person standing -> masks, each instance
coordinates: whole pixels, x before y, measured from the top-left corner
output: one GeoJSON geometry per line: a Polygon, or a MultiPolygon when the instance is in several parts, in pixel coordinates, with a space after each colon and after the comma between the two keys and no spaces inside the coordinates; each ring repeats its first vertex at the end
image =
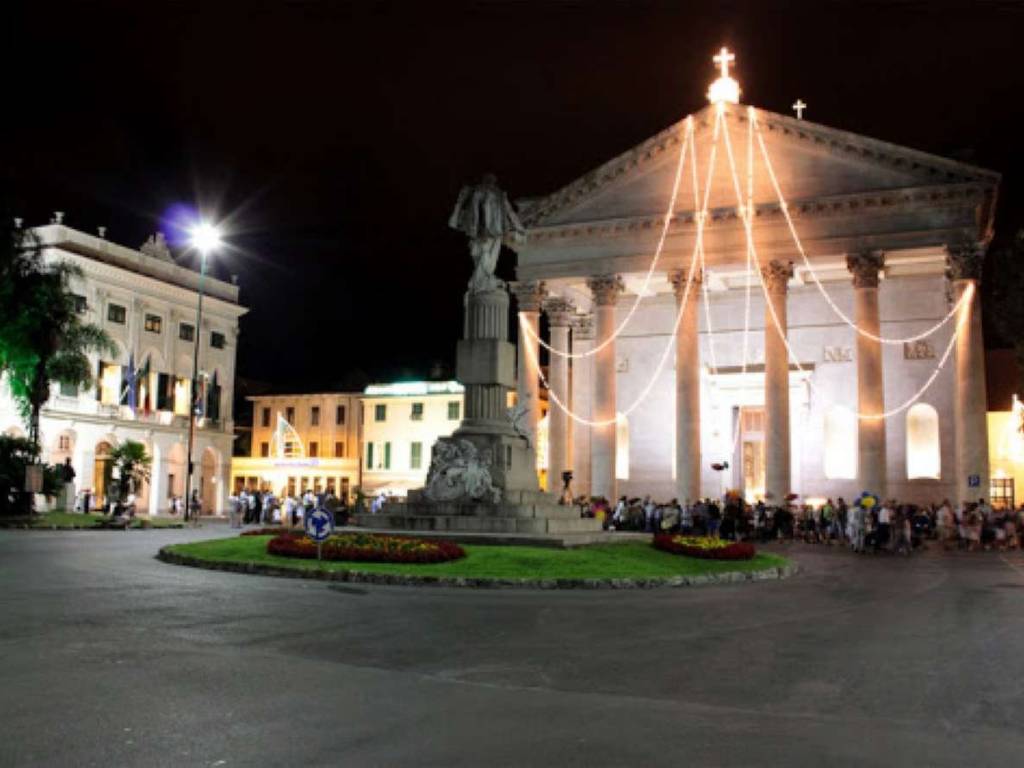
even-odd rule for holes
{"type": "Polygon", "coordinates": [[[71,462],[71,458],[67,457],[60,469],[63,486],[63,497],[61,506],[65,512],[74,512],[74,507],[75,494],[74,481],[76,474],[71,462]]]}
{"type": "Polygon", "coordinates": [[[893,515],[890,502],[885,502],[880,507],[878,514],[877,536],[875,544],[875,550],[889,545],[890,539],[893,515]]]}

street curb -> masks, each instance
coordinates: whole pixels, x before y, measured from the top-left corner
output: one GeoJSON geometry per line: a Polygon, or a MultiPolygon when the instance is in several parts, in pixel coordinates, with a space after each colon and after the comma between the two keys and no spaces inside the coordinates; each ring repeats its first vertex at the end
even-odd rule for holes
{"type": "Polygon", "coordinates": [[[695,586],[777,580],[791,577],[800,571],[797,563],[754,571],[643,579],[618,578],[612,579],[506,579],[370,573],[354,571],[321,571],[310,569],[294,569],[255,563],[214,562],[170,551],[167,547],[162,547],[156,557],[166,563],[209,570],[278,577],[397,586],[427,586],[486,589],[644,589],[695,586]]]}
{"type": "MultiPolygon", "coordinates": [[[[26,524],[8,525],[0,524],[0,530],[11,530],[34,531],[48,532],[59,531],[82,531],[105,532],[121,532],[125,529],[118,528],[91,526],[33,526],[26,524]]],[[[186,526],[154,526],[146,528],[132,527],[126,530],[137,531],[154,531],[158,530],[177,531],[183,530],[186,526]]]]}

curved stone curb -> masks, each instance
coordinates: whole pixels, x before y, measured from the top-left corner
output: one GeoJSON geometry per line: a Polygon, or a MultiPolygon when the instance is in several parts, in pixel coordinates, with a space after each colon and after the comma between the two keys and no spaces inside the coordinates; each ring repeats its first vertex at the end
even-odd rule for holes
{"type": "Polygon", "coordinates": [[[325,571],[310,569],[287,568],[256,563],[215,562],[177,553],[163,546],[156,558],[167,563],[211,570],[279,577],[398,586],[428,586],[470,588],[568,589],[644,589],[777,580],[790,577],[800,570],[796,563],[754,571],[642,579],[619,578],[613,579],[506,579],[373,573],[354,571],[325,571]]]}
{"type": "MultiPolygon", "coordinates": [[[[58,526],[54,525],[50,526],[33,526],[26,524],[18,524],[16,525],[0,525],[0,530],[18,530],[52,532],[55,531],[83,531],[106,532],[121,532],[125,529],[119,528],[92,526],[58,526]]],[[[131,527],[127,529],[131,531],[153,531],[158,530],[179,531],[184,529],[184,526],[153,526],[148,528],[142,527],[131,527]]]]}

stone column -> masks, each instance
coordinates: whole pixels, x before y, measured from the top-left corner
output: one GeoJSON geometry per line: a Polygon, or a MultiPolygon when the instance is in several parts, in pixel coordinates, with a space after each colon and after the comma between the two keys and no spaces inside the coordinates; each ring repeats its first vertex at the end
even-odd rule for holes
{"type": "MultiPolygon", "coordinates": [[[[548,479],[547,488],[548,492],[560,493],[563,486],[561,477],[564,471],[571,469],[569,458],[569,417],[563,407],[570,407],[569,384],[569,358],[551,352],[549,356],[549,369],[548,382],[551,394],[549,398],[548,479]],[[563,406],[556,404],[556,398],[563,406]]],[[[571,302],[559,297],[552,297],[544,301],[543,308],[548,318],[552,350],[569,353],[569,336],[571,316],[574,308],[571,302]]]]}
{"type": "Polygon", "coordinates": [[[152,450],[149,485],[148,514],[153,517],[160,513],[163,500],[167,493],[166,485],[167,477],[167,467],[165,459],[165,452],[159,445],[154,442],[152,450]]]}
{"type": "Polygon", "coordinates": [[[974,501],[980,498],[989,498],[990,490],[986,387],[980,299],[980,281],[984,256],[984,245],[973,242],[947,247],[948,273],[953,285],[954,301],[958,301],[969,286],[974,286],[974,297],[961,311],[971,313],[960,325],[961,330],[956,342],[956,356],[954,410],[956,448],[956,475],[957,502],[974,501]]]}
{"type": "Polygon", "coordinates": [[[527,335],[518,323],[517,396],[519,402],[529,402],[530,408],[527,423],[533,446],[537,446],[537,425],[540,419],[541,406],[539,392],[539,377],[536,365],[539,360],[539,345],[535,339],[539,336],[539,314],[542,301],[546,294],[544,282],[520,282],[511,284],[511,289],[517,300],[518,309],[533,332],[533,338],[527,335]]]}
{"type": "Polygon", "coordinates": [[[675,459],[676,481],[676,495],[680,503],[692,502],[701,497],[701,474],[700,359],[698,333],[698,309],[702,276],[699,270],[694,269],[693,278],[689,280],[690,268],[672,272],[669,277],[674,288],[678,308],[686,295],[686,305],[682,310],[682,316],[676,341],[675,382],[676,404],[676,452],[675,459]],[[688,280],[690,284],[688,295],[686,291],[688,280]]]}
{"type": "Polygon", "coordinates": [[[787,334],[787,299],[788,281],[793,275],[793,264],[773,260],[762,270],[767,290],[767,300],[765,314],[765,401],[766,497],[771,505],[782,505],[791,489],[789,388],[789,363],[785,342],[779,331],[783,334],[787,334]],[[778,330],[772,316],[772,307],[780,325],[778,330]]]}
{"type": "MultiPolygon", "coordinates": [[[[574,475],[573,487],[576,495],[591,495],[591,427],[572,419],[571,428],[571,444],[572,464],[574,475]]],[[[572,411],[584,419],[592,419],[593,375],[593,356],[575,357],[571,362],[572,411]]],[[[584,354],[593,348],[594,326],[592,314],[577,314],[571,319],[572,331],[571,347],[575,354],[584,354]]]]}
{"type": "MultiPolygon", "coordinates": [[[[616,365],[615,344],[613,340],[593,356],[594,362],[593,417],[594,421],[609,421],[607,425],[593,427],[591,433],[591,486],[593,496],[602,496],[612,502],[617,496],[616,469],[616,365]]],[[[587,283],[593,294],[594,306],[596,343],[599,344],[613,335],[615,328],[615,308],[617,299],[624,286],[619,275],[604,275],[588,279],[587,283]]]]}
{"type": "MultiPolygon", "coordinates": [[[[847,255],[847,267],[853,276],[854,294],[854,317],[857,328],[880,336],[879,297],[879,273],[884,265],[884,254],[879,251],[866,250],[847,255]]],[[[858,477],[862,488],[877,494],[882,499],[887,497],[886,419],[862,419],[858,418],[858,477]]],[[[856,333],[856,344],[858,411],[862,414],[881,414],[885,411],[884,400],[883,363],[881,342],[856,333]]]]}

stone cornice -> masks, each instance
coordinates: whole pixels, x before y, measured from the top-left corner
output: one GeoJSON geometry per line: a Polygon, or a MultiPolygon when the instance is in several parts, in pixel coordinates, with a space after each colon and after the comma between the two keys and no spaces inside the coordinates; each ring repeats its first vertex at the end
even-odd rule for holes
{"type": "MultiPolygon", "coordinates": [[[[758,109],[754,112],[764,134],[780,134],[812,145],[818,150],[892,169],[922,173],[948,184],[979,182],[990,189],[998,185],[1001,176],[993,171],[848,132],[758,109]]],[[[658,160],[668,150],[679,145],[685,130],[685,118],[549,195],[523,204],[521,214],[524,225],[529,228],[539,225],[558,212],[631,177],[631,173],[658,160]]],[[[713,123],[713,107],[707,107],[694,115],[696,133],[709,131],[713,123]]],[[[746,107],[726,108],[726,119],[741,125],[747,125],[746,107]]]]}
{"type": "MultiPolygon", "coordinates": [[[[868,193],[833,196],[788,203],[788,210],[794,221],[802,219],[822,219],[830,217],[856,215],[883,210],[904,211],[941,206],[958,206],[968,203],[985,204],[993,191],[990,186],[973,183],[906,188],[868,193]]],[[[655,234],[663,222],[663,215],[654,215],[534,227],[527,230],[526,243],[533,244],[556,240],[613,236],[631,236],[648,229],[655,234]]],[[[710,210],[706,227],[711,229],[718,225],[729,224],[742,228],[742,222],[735,206],[710,210]]],[[[670,223],[668,233],[696,232],[696,212],[689,211],[676,214],[670,223]]],[[[756,222],[784,221],[782,206],[777,203],[755,205],[754,216],[756,222]]],[[[523,250],[520,244],[515,250],[523,250]]]]}
{"type": "MultiPolygon", "coordinates": [[[[82,268],[84,281],[93,280],[97,285],[97,295],[103,298],[113,296],[111,289],[133,294],[144,292],[142,300],[165,301],[173,307],[194,309],[198,300],[197,292],[149,276],[143,275],[71,252],[56,248],[49,251],[48,259],[69,261],[82,268]]],[[[232,322],[249,311],[243,306],[204,294],[204,311],[232,322]]]]}
{"type": "Polygon", "coordinates": [[[879,283],[879,273],[883,269],[885,260],[883,252],[877,250],[865,249],[846,255],[847,269],[853,274],[853,284],[855,288],[877,288],[879,283]]]}

